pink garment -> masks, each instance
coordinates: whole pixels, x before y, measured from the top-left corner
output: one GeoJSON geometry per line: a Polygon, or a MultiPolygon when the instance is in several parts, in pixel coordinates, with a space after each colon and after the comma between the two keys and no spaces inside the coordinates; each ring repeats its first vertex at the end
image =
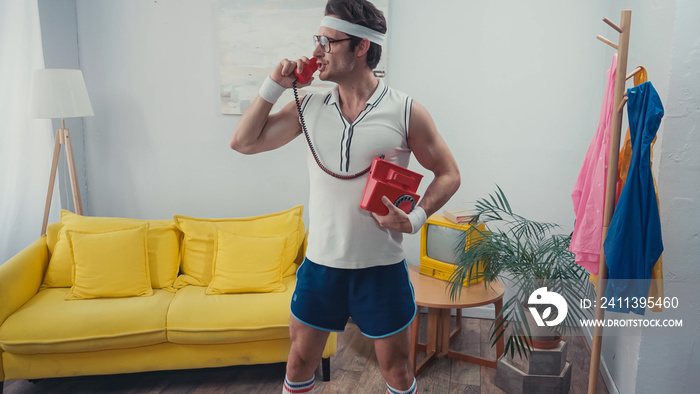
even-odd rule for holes
{"type": "Polygon", "coordinates": [[[575,225],[569,250],[575,254],[575,261],[591,273],[597,275],[599,268],[599,263],[602,240],[602,233],[607,172],[610,141],[611,122],[613,113],[614,90],[617,61],[617,54],[614,54],[610,69],[607,73],[608,81],[598,125],[596,133],[587,151],[572,193],[572,197],[576,219],[575,225]]]}

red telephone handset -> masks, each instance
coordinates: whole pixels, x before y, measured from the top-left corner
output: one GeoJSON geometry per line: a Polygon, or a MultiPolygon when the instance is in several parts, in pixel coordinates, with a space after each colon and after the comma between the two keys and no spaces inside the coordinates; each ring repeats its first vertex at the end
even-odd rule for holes
{"type": "Polygon", "coordinates": [[[309,62],[309,63],[304,65],[303,70],[301,74],[294,70],[294,74],[300,83],[307,83],[311,78],[313,74],[318,68],[317,58],[312,57],[309,62]]]}

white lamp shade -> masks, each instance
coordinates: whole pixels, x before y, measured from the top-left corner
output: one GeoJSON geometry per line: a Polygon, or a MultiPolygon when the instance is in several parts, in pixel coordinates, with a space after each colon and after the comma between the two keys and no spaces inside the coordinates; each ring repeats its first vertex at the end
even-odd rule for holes
{"type": "Polygon", "coordinates": [[[31,117],[42,119],[59,118],[82,117],[94,115],[81,70],[69,69],[38,69],[34,71],[31,99],[31,117]]]}

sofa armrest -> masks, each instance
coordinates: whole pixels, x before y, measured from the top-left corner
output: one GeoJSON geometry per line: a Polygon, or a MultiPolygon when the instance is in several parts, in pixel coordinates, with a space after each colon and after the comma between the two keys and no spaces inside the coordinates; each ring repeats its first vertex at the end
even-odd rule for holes
{"type": "Polygon", "coordinates": [[[48,265],[49,256],[46,241],[46,235],[42,235],[40,238],[11,258],[0,266],[0,325],[12,314],[16,311],[37,293],[42,282],[45,271],[48,265]]]}

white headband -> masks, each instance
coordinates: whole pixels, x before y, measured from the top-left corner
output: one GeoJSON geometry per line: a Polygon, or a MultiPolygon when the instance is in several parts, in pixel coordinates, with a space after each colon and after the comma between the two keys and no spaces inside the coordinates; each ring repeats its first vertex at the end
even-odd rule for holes
{"type": "Polygon", "coordinates": [[[325,16],[321,22],[321,26],[331,28],[350,35],[366,39],[379,45],[383,44],[386,35],[372,29],[337,18],[329,16],[325,16]]]}

